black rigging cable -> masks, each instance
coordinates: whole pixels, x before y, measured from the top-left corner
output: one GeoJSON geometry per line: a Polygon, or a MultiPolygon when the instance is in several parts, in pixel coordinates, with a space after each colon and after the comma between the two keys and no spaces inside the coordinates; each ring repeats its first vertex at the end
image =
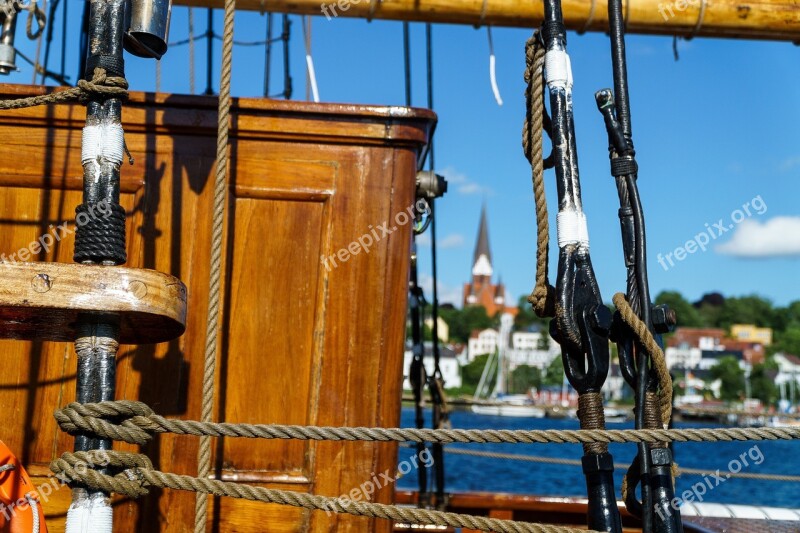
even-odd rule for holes
{"type": "Polygon", "coordinates": [[[282,30],[281,38],[283,41],[284,76],[284,90],[282,95],[288,100],[291,99],[293,90],[292,83],[292,78],[290,72],[290,57],[289,48],[291,23],[288,15],[283,15],[282,30]]]}
{"type": "MultiPolygon", "coordinates": [[[[424,358],[425,350],[422,324],[424,319],[424,296],[418,282],[418,274],[416,236],[415,230],[412,241],[409,302],[411,319],[413,357],[409,373],[409,378],[413,391],[415,407],[415,423],[417,428],[423,428],[425,424],[424,417],[424,388],[428,381],[424,364],[424,358]]],[[[403,22],[403,37],[405,104],[410,107],[412,103],[411,84],[410,31],[409,22],[403,22]]],[[[427,469],[424,465],[417,470],[419,492],[418,497],[418,505],[422,508],[427,508],[429,504],[429,497],[427,469]]],[[[416,445],[416,453],[418,457],[427,452],[427,444],[419,441],[416,445]]]]}
{"type": "Polygon", "coordinates": [[[213,65],[213,8],[208,8],[207,13],[207,30],[206,34],[207,42],[207,70],[206,74],[207,84],[205,95],[214,95],[213,84],[213,77],[212,73],[213,65]]]}
{"type": "Polygon", "coordinates": [[[264,86],[263,93],[265,97],[269,97],[270,76],[271,64],[272,40],[272,33],[273,17],[272,13],[267,13],[267,24],[265,50],[265,63],[264,86]]]}
{"type": "Polygon", "coordinates": [[[84,78],[86,67],[89,23],[89,14],[90,2],[85,2],[83,15],[82,19],[80,40],[79,59],[78,63],[79,67],[79,72],[77,78],[79,80],[84,78]]]}
{"type": "Polygon", "coordinates": [[[60,65],[60,75],[62,79],[66,79],[65,72],[66,74],[66,47],[68,11],[68,0],[63,0],[62,34],[61,48],[60,65]]]}
{"type": "MultiPolygon", "coordinates": [[[[435,198],[429,200],[430,211],[432,276],[433,280],[431,313],[432,323],[432,347],[434,359],[434,373],[429,379],[429,384],[433,400],[433,429],[440,429],[448,425],[449,417],[443,405],[444,401],[443,395],[444,383],[440,365],[440,353],[438,321],[438,285],[435,198]]],[[[438,508],[442,509],[446,506],[445,485],[444,451],[442,443],[433,443],[432,447],[436,489],[436,503],[438,508]]],[[[427,100],[427,109],[433,109],[433,60],[432,25],[427,22],[426,27],[427,100]]],[[[432,173],[435,168],[433,138],[429,142],[429,169],[432,173]]]]}
{"type": "Polygon", "coordinates": [[[47,33],[45,40],[45,48],[43,62],[43,71],[41,74],[41,84],[45,83],[47,69],[48,65],[54,30],[54,25],[56,10],[59,4],[59,0],[53,0],[50,5],[48,17],[47,33]]]}
{"type": "MultiPolygon", "coordinates": [[[[669,325],[666,317],[657,332],[652,320],[646,260],[646,236],[643,211],[638,191],[637,180],[638,170],[632,138],[624,35],[625,31],[621,0],[609,0],[608,7],[614,86],[613,96],[609,88],[596,92],[598,107],[603,115],[608,133],[612,175],[616,180],[620,204],[619,212],[628,278],[627,299],[632,309],[647,327],[660,346],[661,335],[669,325]]],[[[634,514],[641,514],[645,533],[683,533],[680,514],[669,509],[674,493],[672,478],[672,456],[669,448],[660,444],[649,445],[639,444],[638,456],[629,472],[626,504],[634,514]],[[638,482],[641,488],[642,504],[635,500],[635,486],[638,482]]],[[[634,338],[633,331],[619,327],[618,340],[620,367],[627,382],[634,388],[636,400],[635,415],[637,429],[660,427],[661,421],[652,404],[648,405],[648,395],[654,399],[659,380],[650,364],[650,354],[634,338]]]]}

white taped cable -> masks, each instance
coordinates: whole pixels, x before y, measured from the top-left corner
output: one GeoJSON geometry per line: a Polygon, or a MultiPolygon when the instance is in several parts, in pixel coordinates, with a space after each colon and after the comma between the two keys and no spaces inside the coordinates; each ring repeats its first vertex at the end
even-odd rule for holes
{"type": "Polygon", "coordinates": [[[569,86],[571,89],[572,77],[569,57],[565,51],[561,50],[550,50],[545,55],[545,76],[549,89],[558,88],[565,89],[569,86]]]}
{"type": "Polygon", "coordinates": [[[83,128],[82,137],[81,156],[82,164],[83,164],[96,160],[102,151],[102,141],[103,135],[102,126],[98,125],[88,125],[83,128]]]}
{"type": "Polygon", "coordinates": [[[560,211],[557,215],[557,227],[558,243],[559,249],[569,245],[578,245],[588,249],[589,245],[588,228],[587,220],[585,215],[582,211],[569,210],[565,211],[560,211]]]}
{"type": "Polygon", "coordinates": [[[88,498],[82,498],[72,503],[67,513],[67,521],[65,533],[112,533],[113,525],[113,511],[106,498],[103,494],[95,494],[88,498]]]}
{"type": "Polygon", "coordinates": [[[122,165],[125,150],[124,131],[122,125],[116,122],[110,122],[103,125],[102,150],[101,154],[104,159],[116,165],[122,165]]]}

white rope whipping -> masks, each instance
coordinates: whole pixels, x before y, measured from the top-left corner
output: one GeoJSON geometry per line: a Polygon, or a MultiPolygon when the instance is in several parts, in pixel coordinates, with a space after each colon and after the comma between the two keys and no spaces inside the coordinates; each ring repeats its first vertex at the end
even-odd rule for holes
{"type": "Polygon", "coordinates": [[[545,78],[549,88],[552,89],[558,88],[569,92],[572,88],[573,82],[571,67],[571,62],[568,54],[563,50],[550,50],[545,55],[545,78]]]}
{"type": "Polygon", "coordinates": [[[561,211],[557,215],[557,224],[558,246],[562,249],[567,246],[578,246],[588,250],[589,246],[588,226],[586,216],[584,212],[572,209],[561,211]]]}

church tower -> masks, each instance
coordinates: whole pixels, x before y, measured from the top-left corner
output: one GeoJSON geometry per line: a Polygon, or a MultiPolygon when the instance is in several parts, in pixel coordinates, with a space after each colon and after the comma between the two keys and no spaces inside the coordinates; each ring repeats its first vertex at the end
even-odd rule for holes
{"type": "Polygon", "coordinates": [[[475,248],[473,256],[472,273],[472,281],[464,285],[462,305],[465,307],[482,305],[489,316],[493,316],[500,312],[509,312],[515,315],[517,311],[515,307],[507,308],[505,289],[502,283],[492,284],[492,278],[494,272],[489,242],[488,224],[485,203],[482,208],[475,248]]]}

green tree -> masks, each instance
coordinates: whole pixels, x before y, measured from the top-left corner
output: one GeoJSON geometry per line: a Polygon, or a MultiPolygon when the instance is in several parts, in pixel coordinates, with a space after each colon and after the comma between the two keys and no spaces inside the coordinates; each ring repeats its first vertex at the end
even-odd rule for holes
{"type": "Polygon", "coordinates": [[[727,298],[721,307],[717,319],[717,325],[728,330],[734,324],[753,324],[759,327],[772,327],[776,321],[776,314],[770,301],[761,297],[755,295],[727,298]]]}
{"type": "Polygon", "coordinates": [[[796,326],[790,326],[784,331],[778,331],[774,332],[775,336],[774,342],[768,349],[768,353],[773,354],[779,352],[788,353],[794,355],[800,354],[800,325],[796,326]]]}
{"type": "Polygon", "coordinates": [[[540,368],[526,365],[521,365],[511,372],[509,383],[509,393],[514,394],[524,394],[528,392],[531,387],[540,388],[542,379],[540,368]]]}
{"type": "Polygon", "coordinates": [[[449,327],[449,333],[451,341],[466,343],[472,331],[478,329],[486,329],[494,326],[494,321],[487,315],[486,310],[483,306],[470,306],[460,310],[455,308],[451,309],[441,309],[440,314],[449,327]]]}
{"type": "Polygon", "coordinates": [[[489,356],[488,354],[478,356],[470,363],[461,368],[462,385],[458,393],[470,395],[474,394],[489,356]]]}
{"type": "Polygon", "coordinates": [[[547,330],[548,318],[541,318],[536,315],[531,305],[528,301],[526,296],[521,296],[518,301],[518,313],[515,318],[514,325],[517,330],[527,330],[532,326],[536,326],[540,329],[547,330]]]}
{"type": "Polygon", "coordinates": [[[728,401],[738,400],[743,395],[745,388],[745,380],[744,371],[740,368],[739,363],[737,358],[733,356],[724,356],[719,359],[717,364],[711,368],[710,373],[713,378],[721,380],[720,393],[721,400],[728,401]]]}
{"type": "Polygon", "coordinates": [[[543,385],[561,385],[564,377],[564,370],[562,358],[558,356],[553,359],[553,360],[548,366],[542,381],[543,385]]]}
{"type": "Polygon", "coordinates": [[[769,358],[763,363],[754,365],[750,377],[750,382],[751,396],[760,400],[765,405],[774,405],[777,401],[779,397],[779,391],[773,380],[772,371],[778,370],[778,365],[773,359],[769,358]]]}
{"type": "Polygon", "coordinates": [[[677,327],[702,327],[703,325],[697,309],[677,291],[663,291],[656,296],[655,304],[665,304],[675,311],[677,316],[677,327]]]}

